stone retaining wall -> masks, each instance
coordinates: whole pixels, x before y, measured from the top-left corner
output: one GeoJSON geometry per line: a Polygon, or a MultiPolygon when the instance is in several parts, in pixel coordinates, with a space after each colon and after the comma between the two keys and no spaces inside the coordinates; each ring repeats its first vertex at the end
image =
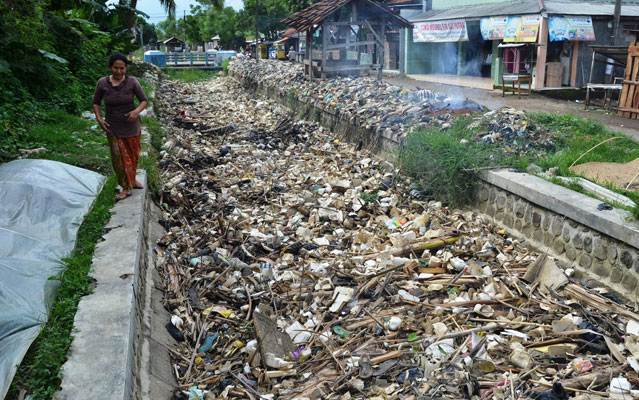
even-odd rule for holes
{"type": "MultiPolygon", "coordinates": [[[[563,268],[574,268],[573,278],[591,286],[606,286],[628,300],[634,301],[638,292],[637,284],[639,276],[639,224],[630,221],[630,214],[621,210],[608,211],[607,215],[598,215],[597,205],[599,201],[534,177],[543,183],[535,182],[523,191],[517,176],[500,177],[506,180],[505,184],[496,183],[495,178],[498,174],[489,172],[483,175],[478,197],[472,207],[501,225],[514,237],[522,239],[532,248],[555,257],[558,265],[563,268]]],[[[305,101],[288,92],[287,88],[277,87],[264,82],[257,82],[251,77],[233,75],[245,88],[272,99],[292,110],[297,117],[314,120],[344,139],[356,143],[387,158],[388,152],[398,151],[400,139],[364,126],[357,118],[346,120],[333,109],[323,109],[320,102],[305,101]]]]}
{"type": "Polygon", "coordinates": [[[482,181],[474,207],[478,211],[488,216],[497,224],[502,226],[514,237],[525,238],[526,245],[541,252],[546,252],[555,258],[558,265],[564,269],[574,268],[573,278],[591,287],[606,286],[628,300],[634,301],[639,293],[637,286],[639,275],[639,251],[634,247],[601,231],[535,203],[527,199],[486,181],[482,181]]]}

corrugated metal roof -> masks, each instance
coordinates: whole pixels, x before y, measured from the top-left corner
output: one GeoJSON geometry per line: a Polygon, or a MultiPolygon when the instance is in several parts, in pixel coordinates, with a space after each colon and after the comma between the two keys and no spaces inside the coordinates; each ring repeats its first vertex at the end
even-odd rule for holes
{"type": "MultiPolygon", "coordinates": [[[[527,1],[518,1],[506,3],[493,3],[444,9],[431,10],[408,19],[412,22],[418,22],[453,19],[474,19],[492,16],[500,16],[534,14],[541,13],[538,0],[529,0],[527,1]]],[[[574,15],[597,16],[612,16],[614,11],[614,4],[609,3],[571,1],[545,1],[545,13],[553,15],[574,15]]],[[[623,4],[621,10],[621,15],[627,17],[639,17],[639,6],[623,4]]]]}
{"type": "MultiPolygon", "coordinates": [[[[546,12],[549,14],[572,15],[603,16],[613,16],[614,12],[614,3],[581,2],[546,1],[545,4],[546,12]]],[[[631,17],[635,17],[639,16],[639,5],[634,5],[622,4],[621,11],[621,16],[631,17]]]]}
{"type": "MultiPolygon", "coordinates": [[[[322,0],[281,20],[281,22],[296,29],[300,32],[305,31],[320,23],[338,9],[343,6],[350,3],[352,0],[322,0]]],[[[373,0],[360,0],[359,4],[376,15],[385,14],[388,19],[387,21],[390,25],[405,28],[412,26],[409,21],[391,11],[383,5],[373,0]]]]}
{"type": "Polygon", "coordinates": [[[522,15],[529,14],[539,14],[539,9],[538,0],[532,1],[522,1],[507,3],[493,3],[445,9],[441,9],[431,10],[416,16],[409,19],[412,22],[417,22],[452,19],[471,18],[478,18],[492,16],[522,15]]]}

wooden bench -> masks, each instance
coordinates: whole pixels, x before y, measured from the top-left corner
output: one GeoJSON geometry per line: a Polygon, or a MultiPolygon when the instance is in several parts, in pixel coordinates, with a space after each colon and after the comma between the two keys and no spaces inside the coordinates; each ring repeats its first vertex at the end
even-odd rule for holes
{"type": "Polygon", "coordinates": [[[505,95],[506,89],[506,82],[512,82],[512,87],[513,95],[516,91],[520,99],[521,95],[521,82],[528,82],[528,94],[532,93],[531,92],[532,80],[532,76],[530,75],[504,74],[506,75],[502,75],[502,97],[506,96],[505,95]],[[517,92],[515,89],[515,83],[517,83],[517,92]]]}

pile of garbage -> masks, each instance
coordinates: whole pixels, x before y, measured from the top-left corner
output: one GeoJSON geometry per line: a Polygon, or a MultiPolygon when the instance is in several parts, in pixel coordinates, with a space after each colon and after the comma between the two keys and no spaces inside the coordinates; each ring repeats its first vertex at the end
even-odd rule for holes
{"type": "Polygon", "coordinates": [[[304,77],[302,65],[269,60],[260,61],[257,66],[253,60],[235,59],[229,67],[230,74],[254,85],[270,84],[286,96],[293,96],[301,102],[337,113],[340,118],[371,130],[376,134],[401,139],[411,132],[433,127],[445,131],[452,127],[453,118],[459,115],[470,115],[473,121],[468,127],[476,133],[476,140],[497,145],[507,153],[539,157],[557,151],[557,135],[552,131],[531,123],[525,112],[508,107],[483,113],[485,108],[472,100],[449,96],[429,90],[410,90],[368,77],[338,77],[330,79],[309,81],[304,77]]]}
{"type": "Polygon", "coordinates": [[[505,107],[498,110],[490,111],[475,117],[473,122],[468,126],[472,131],[477,132],[476,140],[491,144],[499,144],[506,153],[518,154],[522,156],[526,155],[532,158],[544,156],[557,151],[558,134],[553,131],[532,123],[527,114],[523,111],[512,108],[505,107]]]}
{"type": "Polygon", "coordinates": [[[293,96],[303,103],[309,103],[323,110],[330,110],[338,114],[341,119],[351,121],[372,130],[381,135],[387,129],[395,135],[401,137],[412,131],[433,126],[448,129],[453,116],[460,114],[483,111],[483,107],[472,100],[452,97],[429,90],[410,90],[368,77],[338,77],[326,80],[309,81],[304,77],[302,65],[280,62],[276,60],[262,60],[258,63],[245,59],[235,59],[229,66],[229,73],[256,84],[270,84],[278,89],[281,94],[293,96]]]}
{"type": "Polygon", "coordinates": [[[388,165],[338,139],[313,122],[293,120],[286,109],[246,91],[229,77],[196,84],[163,83],[158,99],[169,132],[159,161],[163,172],[162,221],[168,232],[157,244],[157,265],[165,284],[165,306],[173,316],[165,326],[176,342],[170,350],[178,386],[174,399],[422,399],[559,399],[639,396],[639,316],[630,309],[571,279],[573,270],[529,249],[497,226],[473,212],[448,209],[437,202],[425,202],[409,195],[410,184],[388,165]]]}

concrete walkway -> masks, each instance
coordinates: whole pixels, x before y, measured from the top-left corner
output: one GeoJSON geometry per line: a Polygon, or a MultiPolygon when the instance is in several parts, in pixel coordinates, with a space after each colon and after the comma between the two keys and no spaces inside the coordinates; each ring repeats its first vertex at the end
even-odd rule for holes
{"type": "Polygon", "coordinates": [[[137,180],[144,185],[144,189],[134,190],[131,196],[116,203],[112,209],[113,215],[106,226],[102,241],[97,244],[92,263],[91,277],[95,279],[95,290],[80,301],[74,322],[73,339],[67,362],[63,365],[61,389],[54,398],[58,400],[67,399],[118,400],[141,399],[169,399],[176,382],[170,367],[168,347],[173,341],[163,326],[171,318],[161,304],[162,293],[158,289],[160,278],[155,269],[154,243],[163,235],[163,229],[157,222],[158,216],[155,205],[147,197],[147,183],[145,170],[138,170],[137,180]]]}
{"type": "Polygon", "coordinates": [[[589,111],[585,111],[583,102],[553,99],[537,93],[523,95],[518,99],[516,95],[508,94],[503,98],[501,90],[491,90],[460,86],[438,82],[423,81],[397,76],[385,76],[384,80],[392,84],[408,88],[430,89],[450,95],[471,99],[490,109],[498,109],[504,107],[514,107],[529,112],[544,112],[562,114],[571,114],[583,118],[592,118],[602,123],[611,131],[623,133],[639,141],[639,121],[620,117],[609,111],[591,107],[589,111]]]}
{"type": "Polygon", "coordinates": [[[493,81],[491,78],[471,77],[448,74],[410,74],[406,77],[421,82],[425,82],[437,84],[445,84],[473,88],[488,90],[493,90],[493,81]]]}

